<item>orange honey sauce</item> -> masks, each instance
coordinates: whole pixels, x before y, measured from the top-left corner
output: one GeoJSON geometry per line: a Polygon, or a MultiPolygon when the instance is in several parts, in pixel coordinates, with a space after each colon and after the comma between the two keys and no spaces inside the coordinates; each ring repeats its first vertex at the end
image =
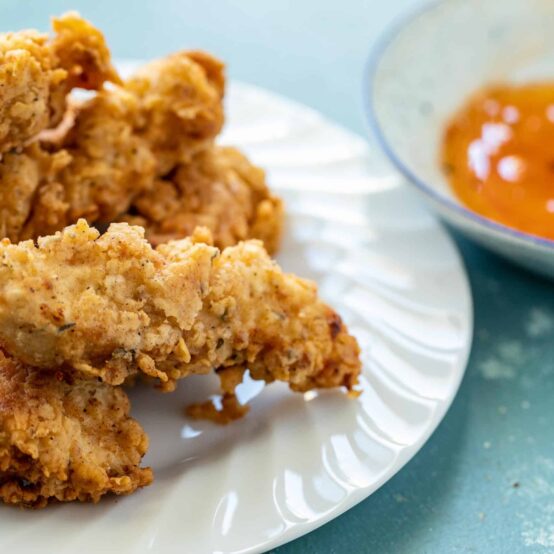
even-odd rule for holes
{"type": "Polygon", "coordinates": [[[554,240],[554,83],[540,83],[520,85],[497,85],[486,88],[470,98],[466,104],[457,112],[449,123],[444,134],[441,155],[442,168],[454,192],[465,205],[477,213],[516,229],[554,240]]]}

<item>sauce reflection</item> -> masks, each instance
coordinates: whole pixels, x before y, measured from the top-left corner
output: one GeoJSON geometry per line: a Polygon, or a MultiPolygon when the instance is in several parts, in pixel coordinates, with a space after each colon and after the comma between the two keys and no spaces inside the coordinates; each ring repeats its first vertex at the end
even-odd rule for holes
{"type": "Polygon", "coordinates": [[[487,88],[472,97],[452,119],[445,132],[441,155],[442,167],[455,193],[470,209],[503,224],[543,237],[554,239],[554,83],[541,83],[520,85],[500,85],[487,88]]]}

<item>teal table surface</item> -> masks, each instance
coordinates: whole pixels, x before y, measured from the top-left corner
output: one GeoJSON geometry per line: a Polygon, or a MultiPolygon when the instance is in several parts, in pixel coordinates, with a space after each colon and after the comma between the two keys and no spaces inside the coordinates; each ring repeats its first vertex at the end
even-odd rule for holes
{"type": "MultiPolygon", "coordinates": [[[[307,553],[447,553],[454,552],[501,553],[554,553],[554,425],[552,414],[554,391],[554,284],[515,268],[454,234],[465,261],[472,288],[475,307],[475,338],[468,369],[460,390],[446,418],[423,449],[399,474],[361,504],[314,532],[274,551],[280,554],[307,553]]],[[[75,8],[105,30],[116,58],[149,58],[188,46],[206,48],[228,61],[230,77],[260,85],[308,104],[359,134],[366,133],[362,105],[362,76],[365,59],[375,40],[392,19],[414,6],[413,0],[209,0],[205,1],[175,0],[0,0],[0,25],[3,30],[31,27],[46,28],[47,16],[75,8]]]]}

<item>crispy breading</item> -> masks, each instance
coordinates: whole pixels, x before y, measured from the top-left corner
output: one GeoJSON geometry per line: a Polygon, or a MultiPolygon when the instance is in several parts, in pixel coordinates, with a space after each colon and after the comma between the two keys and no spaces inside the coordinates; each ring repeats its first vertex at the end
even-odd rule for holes
{"type": "Polygon", "coordinates": [[[4,235],[14,241],[51,234],[84,217],[90,222],[108,223],[118,219],[145,226],[148,238],[155,244],[187,236],[200,224],[212,230],[216,246],[223,248],[249,238],[262,239],[270,253],[276,252],[282,231],[283,215],[282,202],[271,193],[266,184],[264,174],[235,149],[214,146],[211,142],[224,120],[221,108],[224,80],[221,63],[207,54],[181,52],[149,65],[122,86],[104,90],[75,110],[73,127],[61,141],[53,144],[33,145],[17,155],[19,163],[36,170],[23,172],[9,158],[0,163],[0,171],[4,176],[0,190],[5,189],[6,201],[0,215],[0,227],[7,229],[4,235]],[[57,168],[57,174],[39,168],[57,168]],[[10,190],[17,183],[17,194],[10,190]]]}
{"type": "MultiPolygon", "coordinates": [[[[356,384],[360,369],[359,348],[356,339],[349,334],[339,315],[318,297],[315,283],[284,272],[268,255],[259,241],[246,241],[224,250],[213,261],[207,295],[203,298],[203,308],[196,318],[191,329],[183,332],[183,340],[191,359],[184,366],[176,355],[160,362],[159,367],[172,378],[198,373],[205,373],[213,369],[233,368],[248,369],[252,377],[269,383],[277,380],[287,382],[293,390],[302,392],[315,388],[345,387],[350,390],[356,384]]],[[[159,246],[158,251],[166,255],[175,255],[181,248],[178,241],[159,246]]]]}
{"type": "Polygon", "coordinates": [[[64,96],[56,93],[57,89],[62,88],[67,75],[65,70],[54,65],[52,52],[46,36],[34,31],[23,31],[16,33],[9,33],[0,35],[0,100],[0,154],[21,145],[50,125],[55,125],[63,112],[64,96]]]}
{"type": "Polygon", "coordinates": [[[195,152],[208,146],[220,130],[223,122],[222,96],[223,64],[206,54],[202,59],[208,70],[192,59],[187,52],[179,52],[146,65],[121,86],[102,91],[76,110],[75,124],[61,144],[73,159],[60,177],[65,186],[69,207],[64,226],[84,216],[90,221],[110,222],[128,210],[134,197],[152,189],[156,179],[173,170],[178,163],[189,161],[195,152]],[[215,71],[208,60],[220,70],[215,71]]]}
{"type": "Polygon", "coordinates": [[[102,90],[78,107],[72,107],[73,124],[66,136],[48,136],[43,132],[59,122],[66,106],[66,95],[74,87],[100,89],[106,79],[118,84],[119,78],[111,64],[109,51],[101,33],[77,14],[71,13],[53,21],[54,38],[30,30],[0,36],[0,92],[0,153],[17,146],[17,150],[0,160],[0,231],[14,241],[51,234],[84,217],[90,222],[108,223],[118,219],[144,224],[153,242],[184,237],[200,224],[210,227],[218,247],[224,247],[248,238],[262,239],[271,253],[276,250],[282,229],[283,211],[281,201],[269,192],[262,172],[234,150],[214,147],[212,142],[221,129],[224,119],[222,100],[225,88],[224,65],[206,52],[181,51],[145,65],[124,83],[102,90]],[[41,132],[42,143],[25,147],[25,143],[41,132]]]}
{"type": "Polygon", "coordinates": [[[218,407],[211,399],[186,406],[185,411],[186,415],[195,419],[209,420],[220,425],[225,425],[243,417],[248,413],[249,409],[248,404],[241,404],[236,395],[236,389],[242,383],[244,376],[245,368],[240,366],[231,366],[217,369],[217,374],[220,380],[221,398],[221,403],[218,407]]]}
{"type": "Polygon", "coordinates": [[[288,381],[292,389],[302,391],[315,387],[354,386],[360,369],[358,345],[335,312],[318,298],[315,284],[283,272],[270,258],[259,241],[243,242],[222,252],[206,243],[211,239],[207,230],[200,230],[191,238],[160,245],[155,251],[144,238],[144,229],[114,223],[103,236],[81,219],[78,223],[53,236],[14,245],[5,240],[0,246],[0,345],[23,362],[42,368],[69,367],[112,384],[120,384],[128,377],[140,372],[159,379],[163,388],[170,390],[178,378],[226,367],[248,368],[255,379],[288,381]]]}
{"type": "Polygon", "coordinates": [[[61,372],[38,371],[6,356],[0,350],[0,499],[9,504],[43,508],[50,500],[67,501],[97,501],[106,493],[127,494],[152,482],[152,474],[150,468],[141,468],[139,464],[148,447],[147,436],[136,421],[129,417],[129,402],[124,390],[90,380],[80,380],[61,372]]]}
{"type": "MultiPolygon", "coordinates": [[[[37,143],[31,145],[23,152],[8,152],[4,154],[0,163],[0,237],[19,238],[32,210],[40,202],[37,198],[37,192],[39,188],[46,190],[60,185],[56,180],[61,169],[69,163],[70,158],[64,150],[53,154],[46,153],[37,143]]],[[[45,217],[55,217],[55,210],[49,210],[45,217]]],[[[49,204],[52,209],[55,205],[50,200],[49,204]]]]}
{"type": "Polygon", "coordinates": [[[151,469],[139,467],[148,445],[145,433],[129,415],[129,402],[120,385],[140,376],[153,380],[164,390],[172,390],[180,378],[216,371],[222,382],[223,411],[204,405],[190,407],[189,413],[223,423],[242,416],[248,410],[238,402],[234,392],[247,369],[255,380],[287,382],[294,391],[333,387],[355,388],[360,370],[359,347],[335,312],[318,298],[316,284],[285,273],[267,255],[278,248],[283,222],[283,204],[267,187],[264,173],[235,149],[215,146],[214,141],[223,126],[224,65],[204,52],[179,52],[146,65],[123,84],[117,77],[102,33],[74,13],[53,20],[53,38],[31,31],[0,35],[0,236],[7,237],[0,242],[0,498],[7,503],[41,508],[50,501],[97,501],[107,493],[126,494],[152,482],[151,469]],[[67,101],[68,92],[77,87],[98,91],[78,106],[67,101]],[[103,235],[88,223],[103,225],[116,220],[141,223],[142,228],[115,222],[103,235]]]}
{"type": "Polygon", "coordinates": [[[47,368],[62,366],[67,363],[93,376],[100,375],[107,383],[120,384],[136,368],[150,363],[150,356],[164,358],[170,355],[181,335],[181,329],[190,327],[202,304],[202,292],[208,285],[210,261],[216,250],[204,244],[195,245],[185,240],[182,249],[187,253],[183,260],[172,260],[155,251],[143,237],[144,230],[123,224],[113,225],[110,231],[101,236],[82,219],[78,223],[55,235],[38,239],[38,248],[33,241],[0,245],[1,258],[0,281],[7,278],[0,287],[5,293],[0,311],[6,315],[11,310],[15,327],[3,336],[7,350],[31,365],[47,368]],[[32,340],[31,351],[24,355],[18,346],[25,335],[32,340]]]}
{"type": "Polygon", "coordinates": [[[89,90],[100,90],[105,82],[120,83],[121,80],[111,61],[111,54],[104,37],[100,30],[84,19],[76,12],[69,12],[60,17],[51,19],[54,35],[50,46],[57,64],[67,72],[67,78],[65,84],[66,89],[81,88],[89,90]]]}
{"type": "Polygon", "coordinates": [[[132,123],[137,116],[138,105],[134,97],[118,86],[110,91],[105,90],[100,92],[80,110],[69,133],[63,138],[64,144],[34,143],[18,154],[19,158],[32,167],[55,168],[55,172],[38,171],[32,174],[13,174],[18,168],[7,160],[0,161],[0,171],[5,177],[0,183],[0,196],[5,189],[7,195],[11,186],[10,181],[18,184],[18,194],[10,197],[11,202],[5,205],[5,213],[0,212],[0,227],[4,226],[9,231],[4,235],[14,241],[51,234],[84,217],[90,222],[111,222],[128,209],[135,195],[153,186],[156,170],[156,161],[151,150],[144,140],[135,133],[132,123]],[[17,226],[12,218],[11,226],[6,220],[11,213],[18,213],[17,226]]]}
{"type": "Polygon", "coordinates": [[[213,146],[197,153],[188,163],[181,164],[169,179],[159,179],[153,188],[138,196],[132,205],[132,216],[125,216],[123,220],[146,228],[146,236],[152,244],[156,245],[188,236],[199,226],[207,227],[213,235],[215,245],[220,248],[234,245],[243,240],[255,238],[263,241],[266,249],[271,253],[277,250],[282,233],[283,215],[282,201],[273,195],[266,184],[263,170],[251,164],[246,157],[234,148],[213,146]]]}
{"type": "Polygon", "coordinates": [[[157,177],[161,177],[172,171],[177,164],[188,161],[193,154],[210,144],[220,131],[224,120],[222,100],[224,93],[224,66],[220,61],[206,53],[181,51],[142,66],[138,71],[125,82],[124,88],[136,98],[140,106],[140,119],[136,121],[137,131],[149,144],[158,163],[157,177]]]}
{"type": "MultiPolygon", "coordinates": [[[[65,216],[55,229],[47,228],[46,232],[51,233],[77,221],[81,216],[91,221],[111,222],[128,209],[135,196],[152,187],[157,171],[157,161],[149,144],[135,132],[134,123],[139,116],[140,107],[135,97],[120,87],[100,92],[79,110],[74,125],[62,145],[71,158],[71,163],[64,168],[59,178],[64,187],[64,200],[69,205],[65,216]]],[[[27,233],[28,237],[44,234],[42,219],[32,216],[27,233]],[[31,235],[29,227],[34,227],[31,235]]]]}
{"type": "Polygon", "coordinates": [[[106,80],[119,81],[117,74],[111,65],[109,51],[100,32],[76,14],[68,14],[52,22],[56,34],[50,41],[47,35],[32,31],[0,34],[0,131],[0,153],[19,148],[42,131],[58,124],[64,114],[66,94],[75,86],[97,90],[106,80]]]}
{"type": "Polygon", "coordinates": [[[177,163],[189,160],[195,151],[206,147],[220,130],[223,121],[222,100],[218,76],[211,82],[206,70],[190,58],[186,52],[181,52],[147,65],[122,86],[104,90],[75,110],[75,123],[61,143],[72,159],[58,178],[65,188],[64,200],[69,208],[55,229],[49,227],[43,229],[41,218],[31,216],[24,238],[54,232],[84,216],[89,221],[111,222],[127,211],[135,197],[153,188],[155,180],[173,169],[177,163]]]}

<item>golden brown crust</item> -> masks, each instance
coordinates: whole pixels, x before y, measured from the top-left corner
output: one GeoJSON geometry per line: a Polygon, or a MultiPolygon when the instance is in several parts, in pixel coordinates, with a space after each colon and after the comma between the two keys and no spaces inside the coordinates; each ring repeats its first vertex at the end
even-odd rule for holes
{"type": "MultiPolygon", "coordinates": [[[[59,176],[65,190],[65,200],[70,207],[64,220],[55,230],[62,228],[83,216],[90,221],[111,222],[128,209],[133,197],[151,187],[157,171],[157,162],[149,145],[135,132],[134,125],[140,107],[135,97],[119,87],[108,91],[101,91],[78,111],[75,124],[63,142],[63,147],[73,159],[59,176]]],[[[41,234],[41,220],[35,220],[33,236],[41,234]]]]}
{"type": "Polygon", "coordinates": [[[221,249],[234,245],[243,240],[254,238],[261,240],[268,251],[273,254],[278,248],[282,232],[283,218],[283,205],[281,200],[273,195],[266,184],[264,171],[251,164],[246,157],[234,148],[213,146],[198,153],[188,162],[180,165],[170,179],[158,180],[153,188],[138,196],[132,205],[133,216],[124,216],[125,221],[142,226],[146,229],[146,236],[153,246],[191,235],[198,226],[207,227],[213,235],[215,245],[221,249]]]}
{"type": "Polygon", "coordinates": [[[153,481],[150,468],[140,468],[140,462],[147,449],[148,441],[144,432],[136,422],[129,417],[129,402],[123,390],[96,382],[77,380],[62,372],[53,373],[38,371],[9,358],[0,350],[0,499],[9,504],[43,508],[50,500],[67,501],[97,501],[106,493],[127,494],[153,481]]]}
{"type": "Polygon", "coordinates": [[[287,381],[293,390],[340,386],[353,390],[360,370],[359,348],[336,313],[318,298],[315,284],[282,272],[259,241],[242,241],[254,237],[263,240],[270,253],[277,249],[282,230],[283,203],[269,192],[263,172],[236,150],[213,145],[223,123],[224,65],[204,52],[179,52],[145,66],[124,84],[119,81],[102,34],[75,13],[53,20],[53,39],[29,31],[0,37],[0,124],[0,235],[8,238],[0,242],[0,496],[6,503],[40,507],[51,501],[97,501],[106,493],[126,494],[152,482],[152,472],[139,466],[148,444],[145,433],[129,415],[129,401],[119,386],[141,375],[157,379],[162,389],[171,390],[178,379],[215,370],[221,378],[223,411],[206,405],[191,407],[189,412],[222,423],[241,417],[249,409],[238,402],[234,392],[247,368],[254,379],[287,381]],[[66,95],[75,86],[99,91],[93,98],[67,111],[66,95]],[[103,235],[88,225],[81,217],[104,224],[117,219],[140,222],[146,229],[115,223],[103,235]],[[53,129],[65,114],[70,125],[53,129]],[[101,89],[105,80],[116,83],[112,88],[101,89]],[[24,237],[32,240],[11,245],[24,237]]]}
{"type": "Polygon", "coordinates": [[[65,108],[65,96],[75,86],[97,89],[107,80],[118,80],[117,75],[110,62],[109,51],[100,32],[76,14],[69,14],[54,21],[55,37],[50,41],[47,36],[34,31],[0,34],[0,130],[0,153],[19,148],[42,131],[56,125],[62,118],[65,108]]]}
{"type": "Polygon", "coordinates": [[[5,205],[6,214],[0,213],[0,226],[4,225],[8,231],[5,236],[15,241],[49,235],[84,216],[90,222],[111,222],[128,208],[134,196],[151,187],[155,178],[156,161],[148,145],[134,132],[132,123],[137,113],[138,106],[136,100],[122,89],[118,88],[108,91],[101,91],[79,111],[69,133],[61,139],[64,143],[34,143],[17,155],[39,170],[31,175],[23,174],[5,160],[0,163],[0,170],[5,178],[0,184],[0,195],[4,189],[8,195],[12,182],[18,184],[17,193],[10,198],[11,202],[5,205]],[[5,220],[13,212],[20,214],[17,221],[8,226],[5,220]],[[39,169],[47,167],[49,172],[39,169]]]}
{"type": "MultiPolygon", "coordinates": [[[[287,382],[292,389],[301,392],[316,388],[346,387],[350,389],[356,385],[360,369],[359,347],[337,314],[318,298],[316,284],[284,272],[269,257],[259,241],[247,241],[226,249],[214,259],[207,294],[203,301],[203,307],[190,330],[185,331],[183,338],[190,355],[190,362],[184,365],[175,362],[175,358],[168,358],[158,365],[169,375],[181,377],[194,373],[205,373],[214,368],[238,367],[249,370],[252,377],[269,383],[278,380],[287,382]]],[[[159,251],[178,247],[179,242],[160,246],[159,251]]]]}
{"type": "Polygon", "coordinates": [[[52,27],[55,35],[51,42],[51,49],[58,66],[64,69],[67,73],[66,88],[69,90],[75,88],[81,88],[89,90],[100,90],[105,82],[120,83],[121,80],[111,61],[111,54],[104,37],[102,33],[89,22],[80,17],[77,12],[69,12],[58,18],[52,18],[52,27]]]}
{"type": "Polygon", "coordinates": [[[220,97],[224,96],[226,87],[225,66],[223,62],[205,51],[197,50],[190,50],[185,52],[189,58],[202,67],[210,83],[214,85],[220,97]]]}
{"type": "Polygon", "coordinates": [[[271,260],[259,241],[248,241],[222,251],[197,241],[206,238],[199,233],[193,238],[161,245],[155,251],[143,237],[144,229],[114,223],[102,237],[83,220],[52,237],[12,245],[6,242],[0,245],[0,343],[9,352],[26,363],[43,368],[70,367],[113,384],[120,384],[129,376],[140,372],[159,379],[166,389],[171,389],[177,380],[193,373],[206,373],[214,369],[236,366],[248,368],[255,379],[287,381],[294,390],[301,391],[316,387],[355,386],[360,367],[358,346],[334,311],[318,299],[315,284],[285,273],[271,260]]]}
{"type": "MultiPolygon", "coordinates": [[[[212,83],[207,70],[182,52],[146,66],[123,86],[100,91],[92,99],[71,108],[69,131],[64,135],[48,135],[39,146],[28,147],[19,153],[21,159],[38,170],[32,174],[11,175],[19,168],[3,160],[0,169],[5,177],[0,188],[7,189],[13,181],[19,184],[18,191],[5,206],[5,217],[11,212],[20,213],[19,224],[4,222],[0,213],[0,222],[7,230],[7,236],[14,241],[49,234],[60,229],[84,216],[90,221],[110,222],[127,211],[135,197],[153,188],[156,179],[175,169],[176,164],[189,162],[194,153],[210,145],[223,123],[221,79],[223,80],[222,65],[214,59],[212,65],[221,69],[219,73],[211,68],[209,74],[216,80],[212,83]],[[63,167],[58,164],[58,175],[38,171],[42,166],[52,167],[47,157],[63,155],[67,162],[63,167]]],[[[57,21],[59,49],[71,57],[79,59],[80,45],[74,38],[83,20],[66,17],[57,21]],[[72,44],[77,52],[69,49],[72,44]]],[[[71,74],[85,76],[91,73],[82,69],[86,59],[75,64],[71,74]]],[[[88,41],[95,45],[96,34],[90,33],[88,41]]],[[[205,53],[203,60],[207,67],[210,57],[205,53]]]]}
{"type": "Polygon", "coordinates": [[[139,69],[125,84],[125,90],[136,98],[140,106],[140,119],[136,121],[137,132],[149,145],[158,163],[157,177],[161,177],[166,175],[180,163],[189,161],[191,156],[211,143],[222,128],[224,117],[222,101],[224,90],[224,65],[208,54],[190,53],[184,50],[147,64],[139,69]]]}
{"type": "Polygon", "coordinates": [[[93,98],[73,110],[73,123],[66,135],[52,142],[29,146],[16,158],[29,169],[23,171],[8,158],[0,163],[6,200],[0,213],[0,227],[5,227],[7,237],[14,241],[51,234],[84,217],[90,222],[108,223],[118,219],[145,226],[149,240],[155,244],[187,236],[199,225],[208,227],[214,235],[215,244],[222,248],[250,238],[262,239],[270,253],[276,252],[281,237],[283,218],[283,204],[267,187],[263,171],[253,165],[235,149],[214,146],[212,142],[223,121],[221,101],[224,87],[223,65],[207,54],[180,52],[146,66],[123,86],[101,91],[93,98]]]}
{"type": "MultiPolygon", "coordinates": [[[[222,98],[217,86],[209,80],[206,71],[189,57],[186,52],[181,52],[145,66],[122,86],[101,91],[93,98],[76,109],[74,126],[60,144],[73,159],[60,176],[66,191],[66,201],[70,207],[58,230],[84,216],[89,221],[111,222],[127,211],[135,197],[152,189],[156,179],[173,170],[178,163],[189,160],[194,153],[211,142],[220,129],[223,121],[222,98]]],[[[41,220],[35,220],[32,237],[42,234],[41,220]]]]}
{"type": "Polygon", "coordinates": [[[12,331],[3,335],[4,345],[21,360],[47,369],[68,364],[92,376],[100,376],[108,383],[121,384],[130,372],[141,367],[147,374],[151,366],[150,357],[164,357],[170,354],[180,336],[180,329],[189,327],[202,305],[202,291],[207,285],[213,248],[184,241],[182,259],[173,259],[155,252],[143,237],[144,230],[123,224],[113,225],[104,236],[81,220],[78,224],[55,235],[38,239],[38,247],[30,240],[15,245],[4,244],[0,247],[3,264],[0,268],[1,279],[5,277],[3,290],[7,301],[0,309],[6,316],[11,313],[12,331]],[[25,353],[17,345],[28,339],[32,341],[31,352],[25,353]]]}
{"type": "Polygon", "coordinates": [[[66,77],[66,72],[62,68],[56,67],[47,37],[35,31],[22,31],[18,33],[9,33],[0,35],[0,98],[0,154],[16,147],[21,147],[25,142],[55,121],[61,111],[59,104],[61,100],[52,92],[61,86],[66,77]]]}

